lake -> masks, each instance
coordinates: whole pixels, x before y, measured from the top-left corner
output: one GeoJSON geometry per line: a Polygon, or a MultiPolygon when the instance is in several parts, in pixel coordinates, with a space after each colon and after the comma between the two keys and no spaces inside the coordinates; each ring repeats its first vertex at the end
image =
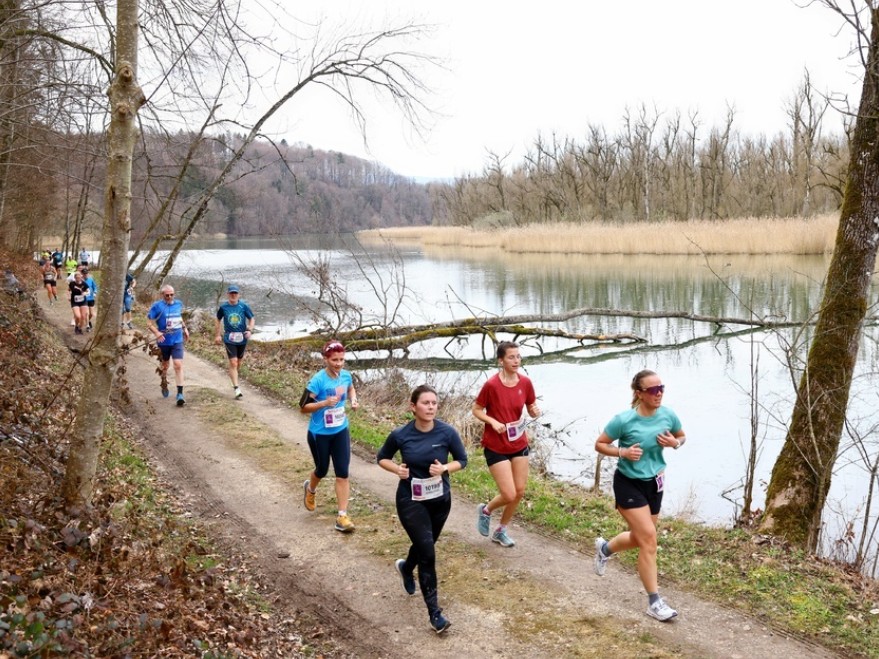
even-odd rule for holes
{"type": "MultiPolygon", "coordinates": [[[[353,238],[301,237],[286,252],[270,239],[193,242],[176,264],[170,280],[187,306],[214,308],[230,281],[242,286],[242,296],[255,310],[261,341],[298,336],[316,327],[297,300],[312,299],[318,287],[300,272],[296,262],[326,261],[335,280],[361,308],[364,321],[396,320],[408,324],[447,320],[481,314],[551,314],[582,307],[695,313],[715,317],[770,317],[780,320],[806,321],[817,310],[829,258],[778,256],[731,257],[514,255],[486,250],[424,249],[416,245],[362,247],[353,238]],[[391,292],[381,301],[372,292],[378,287],[391,292]]],[[[667,452],[668,468],[664,512],[711,524],[730,525],[741,503],[741,486],[751,438],[752,390],[756,390],[759,454],[753,508],[761,508],[772,465],[782,446],[799,375],[792,376],[788,365],[809,338],[810,330],[748,331],[741,325],[720,326],[672,318],[655,319],[586,316],[550,326],[583,333],[631,333],[644,338],[647,344],[576,346],[563,339],[525,340],[522,346],[523,368],[534,381],[549,432],[541,432],[550,471],[561,478],[591,484],[596,464],[593,443],[607,420],[630,404],[630,378],[643,367],[657,371],[667,386],[664,403],[678,413],[689,439],[684,449],[667,452]],[[546,353],[573,347],[577,349],[549,358],[546,353]]],[[[414,383],[427,377],[439,388],[475,396],[484,379],[493,372],[493,361],[479,364],[487,347],[478,339],[459,341],[436,340],[413,349],[411,358],[445,358],[439,370],[426,377],[415,364],[408,375],[414,383]]],[[[847,549],[829,544],[844,534],[848,522],[858,527],[868,486],[865,464],[846,436],[827,506],[825,537],[826,553],[845,556],[847,549]]],[[[865,330],[849,411],[854,430],[867,438],[867,457],[875,455],[877,331],[872,325],[865,330]]],[[[352,371],[361,363],[379,355],[349,355],[352,371]]]]}

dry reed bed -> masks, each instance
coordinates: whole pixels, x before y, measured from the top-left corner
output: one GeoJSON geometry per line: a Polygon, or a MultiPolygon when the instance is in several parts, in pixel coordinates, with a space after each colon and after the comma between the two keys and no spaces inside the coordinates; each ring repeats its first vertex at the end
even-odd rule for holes
{"type": "Polygon", "coordinates": [[[832,253],[838,221],[838,215],[827,215],[814,218],[750,218],[721,221],[706,221],[611,224],[588,223],[582,224],[540,224],[486,231],[478,231],[463,227],[405,227],[365,231],[358,234],[365,240],[416,241],[424,245],[448,245],[463,247],[500,249],[517,253],[608,254],[825,254],[832,253]]]}

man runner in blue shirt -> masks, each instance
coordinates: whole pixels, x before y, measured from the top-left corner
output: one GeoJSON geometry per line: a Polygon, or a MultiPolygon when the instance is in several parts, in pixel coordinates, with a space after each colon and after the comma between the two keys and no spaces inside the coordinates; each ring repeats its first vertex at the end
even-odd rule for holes
{"type": "Polygon", "coordinates": [[[248,341],[251,337],[255,322],[254,315],[248,304],[240,300],[240,291],[236,285],[230,285],[227,290],[228,302],[222,304],[217,311],[215,325],[215,341],[217,345],[224,343],[228,359],[228,371],[236,399],[241,399],[243,395],[239,387],[238,372],[248,341]]]}

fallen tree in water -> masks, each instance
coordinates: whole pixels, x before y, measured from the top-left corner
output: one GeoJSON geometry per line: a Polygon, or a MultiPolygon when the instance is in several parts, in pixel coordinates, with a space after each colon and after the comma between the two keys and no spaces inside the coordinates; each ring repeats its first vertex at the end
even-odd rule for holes
{"type": "MultiPolygon", "coordinates": [[[[719,327],[727,325],[743,325],[755,329],[772,329],[803,326],[803,322],[797,322],[757,318],[716,317],[687,312],[665,311],[629,311],[601,308],[580,308],[556,314],[534,314],[507,316],[477,316],[445,322],[415,325],[366,327],[353,330],[332,332],[318,331],[305,336],[287,340],[288,344],[318,350],[330,338],[341,340],[349,351],[386,351],[390,353],[399,351],[408,356],[413,345],[436,339],[448,339],[448,343],[472,336],[487,338],[494,344],[498,343],[497,334],[510,335],[517,341],[522,337],[570,339],[580,346],[603,344],[643,344],[647,342],[645,338],[632,333],[577,333],[558,328],[536,325],[540,323],[560,323],[585,316],[624,317],[648,319],[660,319],[677,318],[713,324],[719,327]]],[[[542,355],[544,350],[538,341],[534,343],[542,355]]]]}

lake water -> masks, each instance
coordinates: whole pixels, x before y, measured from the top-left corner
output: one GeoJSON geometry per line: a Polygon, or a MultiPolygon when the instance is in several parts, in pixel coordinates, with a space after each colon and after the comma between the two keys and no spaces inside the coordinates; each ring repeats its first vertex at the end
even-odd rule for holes
{"type": "MultiPolygon", "coordinates": [[[[392,307],[402,323],[420,323],[485,314],[551,314],[582,307],[679,312],[728,317],[770,316],[779,320],[805,321],[818,309],[827,257],[723,257],[510,255],[487,250],[423,249],[413,244],[392,250],[384,246],[368,247],[366,256],[352,257],[360,247],[349,237],[343,245],[328,238],[311,238],[309,243],[296,238],[295,258],[272,240],[193,243],[174,267],[171,280],[186,305],[213,308],[224,296],[224,283],[236,282],[255,311],[262,341],[300,335],[316,327],[295,301],[313,297],[317,287],[297,269],[296,260],[328,259],[332,274],[362,308],[366,320],[381,321],[392,307]],[[405,294],[390,293],[390,304],[379,302],[371,291],[377,285],[393,292],[403,276],[405,294]]],[[[761,508],[772,466],[783,442],[797,381],[787,366],[791,344],[809,340],[809,331],[743,332],[745,326],[719,326],[685,320],[587,316],[551,326],[584,333],[631,333],[645,338],[646,345],[573,346],[569,340],[524,341],[524,368],[534,382],[549,431],[549,469],[559,477],[590,484],[595,470],[594,440],[610,417],[629,406],[631,377],[644,367],[657,371],[667,386],[664,403],[679,414],[689,441],[680,451],[667,451],[668,469],[664,511],[712,524],[729,525],[737,512],[751,432],[751,390],[757,386],[759,458],[753,508],[761,508]],[[562,354],[545,354],[573,348],[562,354]]],[[[479,338],[460,342],[434,341],[412,350],[412,358],[445,358],[430,379],[438,388],[474,395],[494,366],[481,360],[485,347],[479,338]]],[[[860,455],[847,437],[828,501],[825,542],[841,537],[848,522],[858,525],[869,482],[860,455]]],[[[876,421],[877,331],[867,327],[853,389],[850,415],[855,428],[870,441],[876,421]]],[[[377,354],[349,355],[351,368],[377,354]]],[[[413,381],[425,378],[416,368],[409,374],[413,381]]],[[[874,455],[875,441],[866,447],[874,455]]]]}

